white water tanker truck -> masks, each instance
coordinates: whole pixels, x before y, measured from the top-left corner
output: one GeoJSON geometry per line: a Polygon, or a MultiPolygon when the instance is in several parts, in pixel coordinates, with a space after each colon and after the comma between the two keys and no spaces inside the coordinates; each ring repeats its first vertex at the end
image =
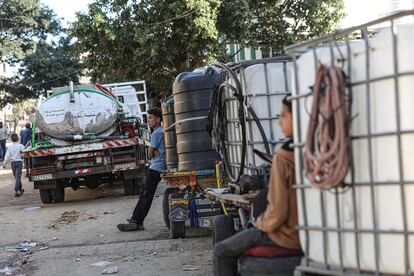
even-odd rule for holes
{"type": "Polygon", "coordinates": [[[104,183],[123,182],[125,194],[129,195],[138,193],[144,180],[147,163],[147,149],[149,145],[149,133],[144,124],[144,117],[146,113],[146,93],[144,80],[135,82],[104,85],[95,84],[71,85],[53,89],[51,94],[38,107],[33,128],[31,143],[26,146],[22,154],[25,159],[27,172],[30,181],[34,182],[34,188],[39,190],[42,203],[63,202],[65,195],[65,188],[70,187],[75,190],[82,186],[93,189],[104,183]],[[134,87],[140,87],[138,92],[134,87]]]}

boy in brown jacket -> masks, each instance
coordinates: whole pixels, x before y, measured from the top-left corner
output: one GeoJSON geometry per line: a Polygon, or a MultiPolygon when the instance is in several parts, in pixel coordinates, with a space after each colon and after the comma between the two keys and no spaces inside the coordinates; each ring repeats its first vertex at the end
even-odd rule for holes
{"type": "Polygon", "coordinates": [[[256,227],[245,230],[223,241],[216,244],[213,253],[213,267],[214,275],[237,275],[237,260],[249,248],[262,245],[276,247],[283,249],[301,251],[298,231],[295,227],[298,223],[296,199],[296,191],[291,187],[295,182],[294,160],[293,151],[290,147],[291,142],[292,144],[293,133],[291,103],[285,97],[282,102],[283,104],[281,116],[279,122],[281,128],[284,135],[288,140],[277,152],[273,158],[267,198],[268,204],[266,210],[259,217],[256,222],[256,227]]]}

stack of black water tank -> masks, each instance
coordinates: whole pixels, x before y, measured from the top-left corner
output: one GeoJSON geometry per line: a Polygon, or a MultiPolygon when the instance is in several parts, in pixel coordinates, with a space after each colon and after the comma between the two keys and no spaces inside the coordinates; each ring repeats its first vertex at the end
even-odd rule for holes
{"type": "MultiPolygon", "coordinates": [[[[210,98],[213,91],[221,82],[221,73],[210,67],[204,70],[197,70],[193,72],[184,72],[177,76],[173,85],[174,108],[175,120],[176,148],[178,156],[178,171],[184,171],[206,169],[213,169],[216,161],[220,158],[218,153],[212,149],[212,141],[206,129],[207,122],[207,118],[210,108],[210,98]]],[[[167,164],[174,161],[167,158],[167,164]]]]}
{"type": "Polygon", "coordinates": [[[174,108],[174,100],[173,96],[169,96],[171,97],[166,98],[162,105],[163,126],[165,131],[164,132],[165,147],[166,153],[166,164],[168,170],[173,170],[178,168],[178,159],[176,147],[176,135],[174,123],[175,123],[174,108]]]}

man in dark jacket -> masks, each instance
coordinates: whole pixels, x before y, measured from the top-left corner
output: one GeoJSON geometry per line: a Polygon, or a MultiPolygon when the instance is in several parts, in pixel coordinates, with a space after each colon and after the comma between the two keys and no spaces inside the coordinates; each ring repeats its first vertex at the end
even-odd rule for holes
{"type": "Polygon", "coordinates": [[[24,146],[26,146],[29,141],[31,140],[32,136],[32,131],[30,123],[26,123],[25,126],[26,127],[22,130],[21,131],[20,135],[21,139],[20,143],[24,146]]]}

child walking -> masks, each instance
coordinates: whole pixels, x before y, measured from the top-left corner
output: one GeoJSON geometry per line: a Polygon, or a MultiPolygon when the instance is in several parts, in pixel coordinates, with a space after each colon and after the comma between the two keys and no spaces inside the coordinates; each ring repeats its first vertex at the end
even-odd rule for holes
{"type": "Polygon", "coordinates": [[[22,173],[23,161],[20,155],[20,152],[24,149],[23,145],[19,143],[19,138],[17,134],[13,133],[11,136],[12,144],[9,146],[4,159],[3,168],[5,168],[7,163],[11,161],[11,166],[13,174],[15,178],[15,197],[19,197],[24,193],[24,189],[22,187],[21,179],[22,173]]]}

